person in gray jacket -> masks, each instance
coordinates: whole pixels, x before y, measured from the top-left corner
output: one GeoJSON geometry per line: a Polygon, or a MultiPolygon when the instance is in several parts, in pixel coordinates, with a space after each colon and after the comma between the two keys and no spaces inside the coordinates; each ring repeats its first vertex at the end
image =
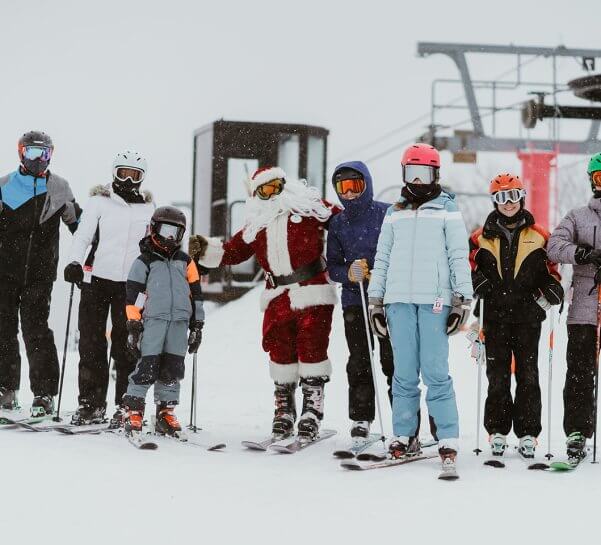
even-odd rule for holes
{"type": "Polygon", "coordinates": [[[573,278],[572,283],[573,293],[567,319],[568,341],[566,357],[567,361],[567,372],[564,390],[564,430],[567,436],[567,449],[568,457],[579,461],[586,455],[585,444],[587,438],[591,438],[594,432],[594,382],[598,355],[596,351],[598,289],[601,275],[601,184],[601,152],[590,158],[588,170],[593,196],[586,206],[571,210],[562,220],[551,236],[548,245],[548,255],[550,260],[573,265],[573,278]]]}
{"type": "Polygon", "coordinates": [[[195,353],[201,343],[204,318],[199,273],[195,262],[180,248],[186,226],[186,218],[182,212],[171,206],[157,208],[152,217],[149,235],[140,242],[141,254],[133,263],[126,284],[128,347],[139,360],[130,378],[127,393],[122,397],[125,410],[124,427],[126,434],[133,436],[141,434],[146,394],[151,385],[155,385],[154,396],[157,407],[155,431],[160,434],[181,437],[181,428],[173,409],[179,402],[180,382],[184,376],[184,359],[186,352],[195,353]]]}

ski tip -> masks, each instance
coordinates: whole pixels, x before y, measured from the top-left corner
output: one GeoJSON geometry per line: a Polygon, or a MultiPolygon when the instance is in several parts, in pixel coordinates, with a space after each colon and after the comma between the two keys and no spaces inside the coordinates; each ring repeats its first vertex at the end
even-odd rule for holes
{"type": "Polygon", "coordinates": [[[350,459],[355,458],[355,456],[352,452],[344,450],[333,451],[333,455],[335,458],[342,459],[350,459]]]}
{"type": "Polygon", "coordinates": [[[208,451],[220,451],[226,448],[226,444],[224,443],[221,443],[217,444],[207,448],[208,451]]]}
{"type": "Polygon", "coordinates": [[[343,462],[340,464],[341,468],[353,471],[359,471],[363,469],[359,464],[350,462],[343,462]]]}
{"type": "Polygon", "coordinates": [[[451,474],[442,474],[438,476],[439,481],[440,480],[451,481],[455,481],[459,479],[459,475],[455,473],[451,474]]]}
{"type": "Polygon", "coordinates": [[[158,445],[155,443],[148,442],[146,443],[142,443],[137,447],[141,450],[156,450],[158,449],[158,445]]]}
{"type": "Polygon", "coordinates": [[[497,460],[493,459],[491,460],[487,460],[482,464],[489,467],[498,468],[506,468],[505,463],[500,460],[497,460]]]}
{"type": "Polygon", "coordinates": [[[547,464],[543,463],[538,462],[540,463],[534,463],[529,465],[528,468],[530,470],[546,470],[550,468],[551,467],[547,464]]]}

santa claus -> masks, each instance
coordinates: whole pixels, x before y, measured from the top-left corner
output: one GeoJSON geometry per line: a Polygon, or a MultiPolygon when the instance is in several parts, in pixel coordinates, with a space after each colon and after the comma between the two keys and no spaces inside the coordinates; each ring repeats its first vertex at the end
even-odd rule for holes
{"type": "Polygon", "coordinates": [[[216,238],[210,238],[197,235],[190,238],[190,255],[206,268],[237,264],[246,261],[254,255],[264,272],[266,286],[261,298],[261,308],[264,312],[262,347],[270,356],[270,375],[275,384],[275,411],[272,430],[274,438],[282,439],[292,435],[296,419],[295,390],[300,378],[304,404],[298,426],[298,438],[309,441],[316,438],[323,415],[324,386],[331,374],[331,364],[327,354],[333,309],[337,301],[336,288],[329,282],[323,257],[324,233],[331,215],[340,211],[321,199],[316,190],[300,181],[289,179],[280,167],[258,169],[249,180],[250,196],[246,202],[244,227],[225,243],[216,238]]]}

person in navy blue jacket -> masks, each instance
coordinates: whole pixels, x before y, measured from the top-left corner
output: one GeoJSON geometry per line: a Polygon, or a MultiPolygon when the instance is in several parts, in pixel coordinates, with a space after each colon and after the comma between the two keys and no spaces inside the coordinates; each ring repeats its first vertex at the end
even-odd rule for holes
{"type": "MultiPolygon", "coordinates": [[[[364,319],[362,312],[359,282],[363,280],[366,291],[370,270],[373,266],[380,229],[389,204],[373,200],[372,178],[366,165],[358,160],[337,165],[331,180],[345,210],[330,220],[327,243],[327,266],[331,280],[342,284],[342,302],[345,332],[349,353],[347,372],[349,387],[349,417],[352,422],[351,437],[368,437],[369,427],[375,416],[374,391],[364,319]],[[349,266],[357,260],[361,263],[360,272],[353,274],[349,266]]],[[[379,338],[380,361],[389,386],[388,393],[390,401],[393,371],[393,357],[389,338],[379,338]]]]}

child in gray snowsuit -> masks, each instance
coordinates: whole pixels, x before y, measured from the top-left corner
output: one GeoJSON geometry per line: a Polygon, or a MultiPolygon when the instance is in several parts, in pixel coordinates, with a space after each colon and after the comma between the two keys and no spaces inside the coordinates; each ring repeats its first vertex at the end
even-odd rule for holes
{"type": "Polygon", "coordinates": [[[127,280],[126,289],[128,348],[138,356],[137,366],[129,378],[129,386],[122,400],[126,411],[124,422],[125,431],[129,436],[141,433],[147,390],[154,384],[154,396],[157,407],[156,420],[156,433],[180,436],[181,427],[173,411],[179,402],[180,382],[184,376],[184,360],[186,352],[195,353],[200,345],[204,320],[199,274],[195,262],[180,247],[186,225],[186,219],[182,212],[173,207],[159,207],[152,216],[149,235],[140,242],[141,255],[134,261],[127,280]]]}

